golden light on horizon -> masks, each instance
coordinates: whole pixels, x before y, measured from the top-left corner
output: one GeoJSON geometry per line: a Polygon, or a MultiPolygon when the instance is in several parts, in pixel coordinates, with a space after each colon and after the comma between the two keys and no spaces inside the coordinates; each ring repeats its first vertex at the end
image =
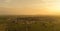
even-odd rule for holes
{"type": "Polygon", "coordinates": [[[1,2],[0,3],[0,7],[4,7],[2,8],[0,8],[0,14],[3,14],[1,13],[5,14],[24,14],[28,15],[31,14],[29,15],[33,14],[32,15],[36,14],[40,14],[40,15],[44,14],[45,15],[50,15],[48,14],[53,15],[58,15],[56,14],[60,15],[60,0],[3,0],[5,1],[0,0],[1,2]],[[10,9],[11,9],[11,10],[10,11],[10,9]],[[1,11],[2,11],[3,12],[1,12],[1,11]],[[5,12],[4,13],[4,11],[5,11],[5,12]]]}

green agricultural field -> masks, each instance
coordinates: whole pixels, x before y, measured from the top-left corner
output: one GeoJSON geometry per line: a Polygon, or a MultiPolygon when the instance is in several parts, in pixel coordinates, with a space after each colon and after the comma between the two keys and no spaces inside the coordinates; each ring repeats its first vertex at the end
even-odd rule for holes
{"type": "Polygon", "coordinates": [[[60,31],[60,16],[28,16],[24,15],[26,16],[0,16],[0,31],[60,31]]]}

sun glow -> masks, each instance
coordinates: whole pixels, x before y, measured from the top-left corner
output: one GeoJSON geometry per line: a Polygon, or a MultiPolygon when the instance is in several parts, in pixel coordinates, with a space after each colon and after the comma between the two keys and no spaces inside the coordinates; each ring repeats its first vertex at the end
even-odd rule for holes
{"type": "Polygon", "coordinates": [[[0,14],[12,14],[25,15],[33,15],[38,14],[43,15],[41,14],[46,15],[60,15],[60,0],[25,0],[27,1],[23,0],[0,0],[0,14]],[[1,9],[1,7],[2,7],[2,8],[1,9]]]}
{"type": "Polygon", "coordinates": [[[60,0],[55,0],[57,1],[54,0],[54,1],[50,3],[48,9],[50,10],[48,11],[56,12],[60,12],[60,0]]]}

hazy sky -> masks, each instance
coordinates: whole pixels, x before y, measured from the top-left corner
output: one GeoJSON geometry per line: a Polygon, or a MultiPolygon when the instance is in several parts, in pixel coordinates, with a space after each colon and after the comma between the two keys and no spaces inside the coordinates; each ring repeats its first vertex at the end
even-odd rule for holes
{"type": "Polygon", "coordinates": [[[0,0],[0,15],[33,15],[37,14],[44,15],[60,15],[60,0],[0,0]]]}

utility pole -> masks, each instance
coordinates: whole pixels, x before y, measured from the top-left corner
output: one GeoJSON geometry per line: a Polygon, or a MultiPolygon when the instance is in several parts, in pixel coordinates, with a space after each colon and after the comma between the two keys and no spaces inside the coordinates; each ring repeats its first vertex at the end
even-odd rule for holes
{"type": "Polygon", "coordinates": [[[26,31],[29,31],[28,26],[29,25],[27,21],[26,22],[26,31]]]}
{"type": "Polygon", "coordinates": [[[30,31],[29,30],[30,27],[31,29],[29,21],[25,21],[26,31],[30,31]]]}

